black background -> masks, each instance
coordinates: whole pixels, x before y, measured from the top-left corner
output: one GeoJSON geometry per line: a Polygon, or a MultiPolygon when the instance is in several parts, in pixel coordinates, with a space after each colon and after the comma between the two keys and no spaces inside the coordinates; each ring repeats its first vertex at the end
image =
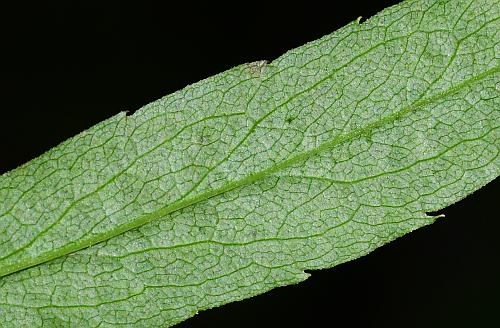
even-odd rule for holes
{"type": "MultiPolygon", "coordinates": [[[[332,32],[359,16],[368,17],[397,1],[352,1],[346,3],[337,1],[325,6],[326,1],[289,2],[281,8],[254,2],[238,2],[217,6],[210,2],[200,4],[185,2],[175,6],[169,1],[162,6],[143,1],[132,4],[115,1],[79,1],[30,5],[23,2],[16,8],[2,8],[2,51],[0,118],[0,173],[10,170],[96,123],[123,110],[133,111],[145,104],[194,82],[242,63],[265,59],[271,60],[288,50],[332,32]]],[[[203,312],[178,327],[316,327],[331,326],[360,327],[481,327],[500,326],[499,216],[497,212],[499,196],[498,182],[494,182],[462,201],[442,211],[447,216],[433,225],[419,230],[377,250],[368,256],[328,270],[315,271],[307,281],[298,285],[276,289],[263,295],[203,312]]]]}

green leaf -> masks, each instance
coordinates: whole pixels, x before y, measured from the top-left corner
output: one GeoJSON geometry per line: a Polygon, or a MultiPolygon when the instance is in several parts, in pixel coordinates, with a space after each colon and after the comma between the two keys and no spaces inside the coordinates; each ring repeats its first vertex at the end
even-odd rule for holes
{"type": "Polygon", "coordinates": [[[239,66],[207,79],[143,107],[131,116],[121,113],[64,142],[38,158],[0,177],[0,316],[3,326],[51,327],[170,326],[203,310],[307,279],[304,270],[328,268],[359,257],[404,234],[433,222],[437,217],[425,213],[437,211],[475,191],[499,175],[500,118],[498,96],[499,64],[499,1],[428,1],[405,1],[360,24],[358,20],[325,37],[295,49],[268,64],[262,61],[239,66]]]}

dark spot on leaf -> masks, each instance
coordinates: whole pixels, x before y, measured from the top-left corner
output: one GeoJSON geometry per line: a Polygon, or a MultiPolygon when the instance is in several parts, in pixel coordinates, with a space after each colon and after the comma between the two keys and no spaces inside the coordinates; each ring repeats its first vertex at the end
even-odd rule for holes
{"type": "Polygon", "coordinates": [[[125,113],[126,116],[128,117],[132,116],[135,112],[137,110],[126,110],[125,113]]]}

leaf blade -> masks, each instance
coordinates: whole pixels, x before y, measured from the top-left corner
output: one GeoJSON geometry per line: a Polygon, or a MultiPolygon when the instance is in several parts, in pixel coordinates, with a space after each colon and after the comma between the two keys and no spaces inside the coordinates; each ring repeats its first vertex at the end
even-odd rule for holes
{"type": "MultiPolygon", "coordinates": [[[[453,76],[451,73],[461,72],[460,67],[453,69],[453,58],[468,59],[466,54],[461,54],[458,45],[470,42],[471,37],[476,44],[482,35],[477,36],[477,33],[489,32],[485,34],[491,38],[491,34],[499,24],[496,23],[498,11],[493,1],[483,1],[484,9],[489,3],[489,16],[482,21],[476,22],[474,32],[464,31],[460,42],[451,36],[452,33],[441,33],[440,27],[427,35],[434,35],[435,40],[428,36],[427,43],[418,38],[414,40],[410,38],[426,34],[418,29],[411,31],[411,28],[422,27],[416,22],[425,20],[425,13],[432,13],[431,10],[434,5],[429,2],[427,8],[417,2],[406,2],[361,26],[353,23],[341,31],[334,33],[334,36],[327,37],[291,52],[266,67],[259,67],[255,69],[255,66],[243,65],[185,90],[179,100],[173,101],[169,106],[164,106],[171,97],[146,106],[146,109],[141,110],[135,116],[127,117],[123,114],[102,123],[100,126],[112,126],[106,129],[107,135],[97,139],[103,140],[103,143],[113,142],[114,135],[110,132],[123,131],[123,141],[117,143],[119,147],[109,148],[108,151],[112,152],[121,147],[125,149],[128,147],[129,137],[141,128],[137,121],[150,122],[159,118],[154,116],[167,108],[168,118],[174,118],[178,113],[169,109],[178,105],[186,99],[197,99],[196,92],[207,92],[204,90],[205,85],[217,84],[220,79],[229,79],[232,84],[229,86],[221,82],[226,89],[224,95],[232,91],[236,93],[236,96],[243,97],[244,100],[239,106],[234,106],[236,110],[233,112],[223,112],[224,115],[219,115],[219,112],[212,113],[211,115],[201,114],[201,118],[196,118],[198,120],[188,121],[183,119],[180,121],[186,121],[191,123],[184,123],[180,128],[174,129],[172,136],[168,136],[166,139],[164,134],[159,138],[149,130],[151,126],[147,125],[143,136],[154,139],[156,143],[150,143],[143,154],[148,155],[163,147],[166,143],[164,140],[177,142],[177,144],[168,144],[169,147],[175,150],[175,146],[191,146],[201,143],[203,146],[196,148],[198,151],[216,151],[221,148],[221,143],[214,149],[209,148],[213,137],[211,133],[204,134],[205,129],[195,130],[201,134],[189,134],[186,142],[175,139],[177,136],[185,137],[184,133],[191,128],[199,125],[205,128],[208,127],[217,130],[217,125],[212,126],[206,122],[227,122],[229,116],[239,121],[242,108],[245,108],[245,113],[250,119],[236,124],[232,121],[230,123],[238,128],[231,127],[232,131],[243,130],[233,142],[228,153],[225,148],[220,157],[214,156],[217,159],[203,157],[200,164],[210,162],[210,169],[193,170],[189,174],[171,175],[170,180],[175,180],[179,175],[184,183],[194,175],[197,179],[183,190],[174,192],[167,196],[173,199],[172,205],[174,209],[157,214],[163,218],[157,222],[152,220],[137,221],[134,217],[131,221],[127,221],[120,226],[125,227],[123,230],[116,230],[116,222],[111,226],[111,230],[106,230],[107,226],[103,225],[104,237],[95,239],[68,238],[68,233],[59,238],[61,230],[55,230],[50,237],[55,238],[42,241],[41,250],[28,242],[15,249],[19,251],[2,262],[3,275],[19,269],[16,265],[30,260],[33,256],[42,262],[53,257],[43,259],[44,254],[49,254],[42,246],[54,244],[59,240],[64,243],[61,245],[52,246],[57,257],[83,248],[98,241],[108,240],[108,238],[122,234],[124,231],[141,226],[148,221],[152,226],[143,226],[139,231],[130,231],[104,245],[97,245],[96,247],[74,254],[64,260],[70,262],[78,258],[79,260],[74,263],[73,266],[78,266],[78,263],[84,263],[86,260],[104,263],[114,256],[107,255],[100,259],[99,252],[107,253],[106,247],[126,248],[133,236],[140,232],[146,235],[138,239],[143,243],[153,242],[145,237],[154,231],[164,237],[155,240],[155,245],[164,245],[163,240],[168,240],[171,245],[179,241],[175,235],[169,235],[159,224],[165,221],[176,221],[177,216],[183,217],[174,230],[182,235],[183,226],[190,226],[185,223],[190,222],[194,228],[208,230],[222,234],[222,238],[203,242],[199,238],[206,236],[202,233],[194,238],[194,241],[187,244],[195,248],[199,245],[213,244],[208,249],[219,254],[224,247],[241,246],[245,250],[240,252],[251,253],[252,247],[247,245],[249,238],[262,239],[258,243],[266,245],[262,249],[274,248],[278,249],[273,254],[284,253],[286,251],[276,245],[270,236],[263,239],[259,235],[276,233],[278,237],[284,233],[292,245],[297,258],[299,253],[302,257],[307,258],[306,254],[301,254],[301,248],[307,249],[314,254],[314,250],[310,250],[311,244],[315,244],[315,239],[324,240],[323,235],[312,233],[306,237],[301,237],[307,231],[322,230],[313,226],[322,222],[306,222],[302,224],[310,225],[310,229],[299,230],[290,223],[300,218],[307,217],[308,213],[315,213],[317,218],[323,217],[321,213],[329,211],[333,217],[329,219],[334,221],[332,230],[338,231],[347,225],[354,236],[356,231],[365,231],[360,227],[363,223],[356,223],[353,227],[350,220],[359,216],[358,210],[365,215],[365,225],[367,222],[376,226],[376,224],[384,224],[391,227],[389,233],[383,229],[380,231],[373,227],[373,232],[386,233],[377,240],[376,236],[373,244],[366,240],[350,245],[344,241],[350,255],[342,257],[342,252],[336,258],[316,262],[311,259],[303,261],[308,263],[308,268],[321,267],[326,263],[331,266],[342,263],[344,260],[355,258],[403,233],[413,230],[414,228],[430,223],[432,220],[423,213],[433,209],[437,209],[458,199],[475,189],[465,183],[462,185],[463,180],[455,183],[454,189],[458,183],[462,187],[462,191],[454,191],[445,185],[445,182],[453,182],[453,179],[449,180],[445,173],[438,169],[441,164],[456,169],[454,166],[446,163],[455,157],[440,162],[440,165],[434,164],[426,168],[434,174],[423,178],[428,178],[428,185],[432,185],[433,182],[439,185],[438,190],[447,190],[447,193],[443,192],[447,200],[438,200],[426,197],[434,207],[426,207],[425,196],[412,204],[411,211],[405,207],[408,213],[400,213],[397,210],[382,211],[376,216],[372,214],[367,209],[336,209],[324,208],[324,204],[317,203],[317,198],[326,197],[325,199],[342,204],[342,190],[346,196],[361,192],[350,185],[371,180],[367,178],[374,175],[372,179],[382,179],[386,177],[380,175],[393,168],[394,175],[402,179],[398,174],[404,171],[405,159],[409,157],[413,160],[412,166],[405,170],[411,170],[412,167],[420,167],[420,171],[413,172],[412,176],[418,176],[417,173],[425,172],[420,166],[427,161],[434,160],[433,156],[438,159],[446,158],[449,152],[458,151],[458,154],[469,155],[474,159],[474,164],[480,164],[479,167],[473,167],[470,171],[476,172],[473,177],[475,179],[474,184],[476,189],[498,175],[498,157],[494,148],[498,147],[498,112],[491,109],[497,107],[494,89],[495,76],[498,79],[498,63],[495,60],[496,53],[493,52],[493,61],[470,68],[462,78],[453,79],[448,83],[444,82],[447,74],[453,76]],[[256,208],[247,209],[241,200],[229,198],[227,201],[223,192],[231,190],[246,193],[260,193],[268,197],[269,202],[279,208],[273,208],[265,204],[260,205],[268,210],[261,214],[261,217],[266,217],[266,213],[280,213],[277,217],[283,220],[279,230],[265,232],[256,229],[244,234],[239,244],[231,236],[225,236],[223,232],[230,234],[238,231],[238,222],[241,222],[241,218],[233,218],[224,223],[233,228],[226,232],[213,221],[219,212],[214,213],[210,206],[201,204],[200,199],[214,208],[222,206],[221,204],[227,202],[243,213],[242,216],[256,222],[262,219],[253,216],[256,208]],[[376,76],[376,74],[382,74],[387,67],[397,70],[398,65],[412,63],[417,58],[408,53],[406,48],[400,53],[402,45],[413,45],[422,52],[422,55],[427,54],[427,47],[434,42],[434,47],[443,45],[445,49],[435,49],[432,55],[442,55],[442,59],[448,59],[449,62],[443,61],[437,75],[435,70],[419,76],[413,73],[402,86],[409,83],[415,84],[415,77],[423,77],[431,78],[426,86],[418,94],[412,94],[414,90],[419,90],[418,85],[411,85],[410,88],[401,88],[401,77],[387,74],[384,77],[383,83],[379,83],[378,80],[371,80],[371,85],[364,85],[364,80],[358,75],[354,75],[354,79],[348,81],[354,84],[346,84],[339,76],[346,79],[353,72],[360,70],[364,73],[373,74],[368,76],[376,76]],[[382,42],[376,42],[374,46],[371,39],[364,45],[362,41],[354,46],[362,49],[357,52],[351,48],[352,40],[363,39],[362,36],[371,35],[373,29],[389,16],[395,21],[405,22],[401,25],[408,29],[401,32],[403,36],[397,34],[382,42]],[[314,60],[322,63],[313,67],[315,72],[332,66],[320,62],[327,59],[332,62],[335,69],[315,74],[315,78],[311,82],[307,77],[308,67],[313,60],[304,53],[318,51],[318,45],[329,43],[329,47],[325,47],[331,53],[332,45],[335,45],[332,49],[339,50],[338,62],[335,55],[315,54],[314,60]],[[455,110],[450,111],[447,107],[459,107],[465,105],[460,103],[460,99],[452,98],[458,95],[465,99],[470,93],[472,94],[484,92],[492,98],[477,100],[473,108],[483,109],[484,113],[454,113],[455,110]],[[290,90],[286,90],[284,95],[278,94],[279,106],[265,106],[259,111],[258,106],[249,106],[253,100],[256,104],[265,104],[267,100],[272,102],[277,92],[275,91],[267,93],[263,89],[281,85],[277,80],[292,81],[301,86],[300,92],[290,87],[290,90]],[[471,121],[478,125],[477,134],[465,129],[464,131],[451,131],[456,134],[450,138],[447,134],[439,134],[438,122],[445,128],[449,122],[471,121]],[[407,122],[412,118],[420,129],[414,129],[413,134],[407,137],[402,133],[394,135],[387,131],[388,126],[394,129],[413,125],[407,122]],[[398,56],[388,57],[379,70],[369,71],[369,66],[373,64],[373,59],[380,59],[380,54],[377,51],[384,50],[385,56],[387,51],[394,51],[398,56]],[[197,217],[194,219],[200,220],[195,222],[186,217],[184,209],[192,205],[190,211],[195,211],[195,215],[201,216],[214,226],[204,227],[204,221],[197,217]],[[301,198],[309,201],[310,204],[315,204],[308,212],[304,210],[308,203],[280,212],[280,205],[285,208],[288,203],[301,203],[301,198]],[[297,68],[290,78],[289,72],[295,68],[290,68],[290,62],[295,62],[305,56],[304,63],[297,68]],[[433,139],[433,136],[428,133],[437,134],[446,141],[446,152],[438,152],[443,146],[439,146],[440,140],[433,139]],[[321,107],[320,102],[327,99],[327,105],[331,106],[335,103],[340,109],[332,112],[321,107]],[[278,194],[290,197],[283,205],[268,195],[278,194]],[[397,91],[401,90],[408,92],[407,99],[404,101],[398,98],[398,92],[391,92],[395,86],[399,87],[397,91]],[[293,198],[293,193],[289,189],[293,189],[297,183],[303,190],[300,198],[293,198]],[[328,98],[333,93],[334,95],[337,89],[345,93],[337,102],[331,101],[328,98]],[[384,101],[378,105],[370,98],[373,93],[379,100],[382,95],[394,97],[384,101]],[[413,145],[420,151],[413,158],[405,144],[413,145]],[[327,118],[325,121],[323,113],[337,114],[340,117],[339,122],[327,118]],[[349,100],[349,94],[355,98],[358,102],[352,111],[347,100],[349,100]],[[390,163],[386,158],[375,154],[391,155],[398,159],[397,163],[390,163]],[[279,147],[270,147],[277,150],[275,153],[265,153],[271,143],[279,143],[279,147]],[[409,222],[390,222],[389,218],[405,217],[409,222]],[[421,17],[410,17],[413,9],[421,10],[421,17]],[[354,53],[344,61],[344,52],[348,50],[354,53]],[[382,167],[359,164],[372,161],[382,167]],[[382,141],[389,138],[391,145],[385,148],[382,141]],[[442,110],[444,117],[436,116],[436,108],[442,110]],[[324,126],[335,127],[332,131],[321,131],[324,126]],[[326,187],[326,185],[344,184],[344,189],[339,187],[326,187]],[[315,128],[300,130],[300,125],[313,126],[315,128]],[[375,136],[378,143],[375,143],[377,147],[369,146],[375,136]],[[445,176],[439,176],[438,181],[431,181],[437,173],[445,176]],[[375,217],[384,218],[387,222],[379,223],[375,217]],[[350,149],[351,147],[364,149],[362,153],[350,149]],[[56,253],[70,245],[68,252],[56,253]],[[335,222],[335,215],[344,219],[341,222],[335,222]],[[193,197],[185,200],[187,194],[195,193],[193,197]],[[370,161],[363,161],[358,158],[366,156],[370,161]],[[413,114],[411,108],[418,108],[419,111],[413,114]],[[250,154],[253,157],[251,161],[244,157],[250,154]],[[200,211],[205,214],[196,214],[196,209],[202,208],[200,211]],[[402,103],[407,102],[409,106],[401,108],[402,103]],[[301,216],[294,217],[293,214],[300,211],[301,216]],[[429,111],[427,107],[435,106],[434,111],[429,111]],[[294,117],[289,121],[287,115],[294,114],[294,117]],[[405,143],[401,143],[398,139],[405,137],[405,143]],[[241,147],[246,141],[251,146],[241,147]],[[405,20],[414,20],[414,24],[410,24],[405,20]],[[431,95],[425,98],[426,93],[430,90],[431,95]],[[110,234],[109,231],[117,231],[116,235],[110,234]],[[311,116],[317,121],[308,121],[311,116]],[[323,166],[330,167],[331,171],[326,170],[323,166]],[[410,117],[400,117],[408,113],[410,117]],[[14,257],[20,253],[24,257],[14,257]],[[325,196],[326,195],[335,195],[335,198],[325,196]],[[273,161],[277,163],[274,166],[270,165],[273,161]],[[161,108],[155,112],[155,106],[161,108]],[[290,143],[294,148],[287,148],[290,143]],[[256,170],[258,173],[252,173],[257,168],[262,170],[256,170]],[[409,213],[416,213],[414,218],[409,213]],[[262,152],[267,155],[259,157],[262,152]],[[328,88],[324,87],[324,83],[328,84],[328,88]],[[296,155],[299,154],[308,154],[307,156],[296,155]],[[245,106],[255,111],[249,111],[245,106]],[[260,178],[255,180],[255,174],[260,178]],[[292,231],[286,231],[286,228],[292,229],[292,231]],[[302,88],[305,83],[308,87],[302,88]],[[318,112],[319,109],[323,109],[323,112],[318,112]],[[286,141],[281,143],[280,140],[283,139],[286,141]],[[350,157],[345,159],[347,153],[350,157]],[[348,177],[351,181],[346,183],[348,177]],[[322,136],[318,131],[327,136],[322,136]],[[219,175],[224,175],[221,180],[219,175]],[[76,244],[70,244],[76,240],[76,244]],[[362,109],[369,108],[370,111],[362,109]],[[345,42],[343,46],[338,46],[345,42]],[[456,49],[452,45],[457,45],[456,49]],[[296,135],[294,131],[299,131],[296,135]],[[400,126],[396,125],[406,123],[400,126]],[[398,118],[393,120],[392,117],[398,118]],[[282,129],[283,126],[288,128],[282,129]],[[255,131],[260,131],[258,134],[255,131]]],[[[303,268],[292,265],[288,268],[291,272],[284,270],[274,269],[273,281],[256,282],[248,288],[247,296],[266,289],[267,285],[277,286],[278,285],[294,283],[306,278],[301,271],[303,268]]],[[[109,185],[119,181],[125,184],[119,190],[125,190],[128,183],[134,182],[135,175],[126,176],[128,178],[121,181],[119,179],[129,173],[126,171],[136,163],[139,163],[144,157],[137,156],[125,160],[118,172],[123,172],[116,177],[116,171],[111,176],[109,185]]],[[[396,202],[401,201],[394,193],[408,189],[402,187],[403,181],[384,180],[381,184],[383,190],[391,196],[386,199],[396,208],[401,205],[396,202]],[[399,184],[400,188],[397,190],[389,188],[391,184],[399,184]]],[[[67,272],[52,271],[44,265],[43,268],[33,268],[34,272],[44,272],[43,276],[54,275],[61,281],[68,279],[67,275],[71,276],[70,281],[79,281],[76,286],[86,286],[86,282],[80,281],[80,278],[72,276],[67,272]]],[[[255,268],[256,264],[243,265],[240,271],[250,270],[250,273],[266,274],[265,264],[270,261],[265,255],[260,254],[259,262],[263,267],[258,270],[255,268]]],[[[91,140],[100,130],[96,129],[78,136],[73,142],[89,137],[91,140]]],[[[216,296],[210,306],[226,302],[228,299],[238,297],[228,292],[223,300],[218,300],[216,296]]],[[[99,149],[92,154],[92,146],[84,149],[81,156],[95,155],[103,148],[99,149]]],[[[251,195],[245,195],[252,200],[247,203],[254,204],[263,201],[251,195]]],[[[432,60],[418,67],[419,62],[414,66],[414,71],[428,67],[432,60]]],[[[50,231],[55,226],[53,223],[58,221],[50,221],[42,231],[50,231]]],[[[342,238],[333,236],[329,243],[337,246],[342,238]]],[[[362,194],[355,199],[349,199],[349,203],[361,203],[362,194]]],[[[483,53],[491,55],[492,48],[485,45],[483,53]]],[[[94,281],[86,287],[96,286],[107,281],[94,281]]],[[[183,108],[180,109],[188,113],[185,116],[193,115],[192,111],[197,107],[190,108],[190,111],[183,108]]],[[[78,159],[72,161],[69,166],[72,169],[79,163],[78,159]]],[[[374,199],[382,203],[381,195],[370,195],[374,199]]],[[[169,203],[164,195],[157,204],[169,203]]],[[[179,259],[190,258],[189,254],[180,253],[179,259]]],[[[2,181],[4,183],[11,177],[18,178],[14,172],[2,181]]],[[[88,213],[81,210],[75,212],[75,219],[82,218],[77,216],[82,213],[88,213]]],[[[170,168],[182,168],[182,164],[174,163],[170,168]]],[[[121,199],[123,205],[128,199],[126,194],[123,194],[121,199]]],[[[192,307],[181,311],[188,311],[182,315],[192,314],[192,307]]],[[[135,256],[134,250],[123,251],[131,256],[135,256]]],[[[188,161],[190,164],[198,162],[186,154],[186,157],[192,161],[188,161]]],[[[169,155],[163,159],[169,162],[175,155],[169,155]]],[[[148,176],[140,176],[139,181],[147,181],[148,176]]],[[[70,210],[60,210],[64,214],[75,208],[67,205],[70,210]]],[[[128,277],[141,283],[141,277],[128,277]]],[[[113,210],[117,203],[111,203],[108,207],[113,210]]],[[[467,9],[462,13],[456,12],[456,16],[462,17],[467,9]]],[[[10,250],[5,251],[2,244],[2,254],[8,254],[10,250]]],[[[430,186],[419,186],[418,190],[423,190],[430,186]]],[[[238,282],[233,280],[228,286],[234,286],[238,282]]],[[[82,202],[88,199],[83,191],[82,202]]],[[[54,262],[53,265],[61,265],[62,260],[54,262]]],[[[141,254],[147,253],[148,248],[142,249],[141,254]]],[[[134,147],[141,142],[130,142],[134,147]]],[[[89,163],[89,157],[80,163],[89,163]]],[[[42,163],[38,165],[43,167],[45,159],[40,160],[42,163]]],[[[93,270],[98,270],[99,265],[95,264],[93,270]]],[[[171,250],[172,245],[166,247],[166,251],[171,250]]],[[[100,236],[98,231],[91,237],[100,236]]],[[[128,266],[135,266],[133,263],[126,262],[128,266]]],[[[135,295],[133,290],[129,290],[130,295],[135,295]]],[[[209,305],[202,305],[197,308],[205,308],[209,305]]],[[[96,188],[103,191],[106,186],[96,188]]],[[[281,261],[273,259],[275,265],[281,261]]],[[[222,137],[215,138],[215,142],[222,139],[222,137]]],[[[460,167],[464,174],[468,171],[460,167]]],[[[260,222],[260,226],[265,226],[265,222],[260,222]]],[[[183,235],[188,240],[193,237],[183,235]]],[[[168,281],[164,282],[163,286],[168,286],[168,281]]],[[[160,257],[168,257],[168,254],[163,254],[160,257]]],[[[24,276],[26,273],[21,272],[19,276],[24,276]]],[[[79,294],[74,290],[71,295],[79,294]]],[[[217,101],[221,95],[213,98],[217,101]]],[[[369,199],[363,199],[370,205],[369,199]]],[[[278,227],[266,227],[271,230],[278,227]]],[[[123,151],[123,156],[127,156],[126,151],[123,151]]],[[[186,268],[180,265],[177,269],[186,268]]],[[[16,278],[5,278],[9,281],[16,278]]],[[[365,184],[365,188],[370,187],[369,184],[365,184]]],[[[210,254],[206,255],[206,259],[210,258],[210,254]]],[[[223,272],[227,269],[218,268],[223,272]]],[[[391,20],[389,26],[394,26],[391,20]]],[[[29,169],[36,165],[32,163],[29,169]]],[[[225,214],[228,210],[220,211],[225,214]]],[[[113,217],[106,216],[106,220],[113,217]]],[[[68,223],[62,227],[66,229],[68,223]]],[[[162,124],[161,129],[166,129],[162,124]]],[[[37,181],[45,181],[39,178],[37,181]]],[[[357,236],[360,240],[363,236],[357,236]]],[[[118,250],[112,250],[119,254],[118,250]]],[[[493,40],[496,41],[494,33],[493,40]]],[[[69,309],[71,305],[66,304],[69,309]]],[[[443,132],[450,132],[448,129],[443,132]]],[[[420,191],[424,196],[425,192],[420,191]]],[[[144,203],[139,204],[144,207],[144,203]]],[[[241,260],[245,260],[243,255],[241,260]]],[[[114,303],[104,303],[101,305],[114,303]]],[[[300,226],[298,221],[295,223],[300,226]]],[[[53,188],[44,189],[53,190],[53,188]]],[[[87,279],[92,280],[90,276],[87,279]]],[[[99,296],[105,299],[105,296],[99,296]]],[[[365,204],[363,206],[370,207],[365,204]]],[[[203,252],[203,248],[199,252],[203,252]]]]}

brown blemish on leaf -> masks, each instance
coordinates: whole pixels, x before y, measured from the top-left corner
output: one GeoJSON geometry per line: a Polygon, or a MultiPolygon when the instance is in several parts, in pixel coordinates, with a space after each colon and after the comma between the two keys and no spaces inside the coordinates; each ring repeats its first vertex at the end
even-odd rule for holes
{"type": "Polygon", "coordinates": [[[262,74],[267,66],[268,63],[267,60],[259,60],[261,61],[250,62],[252,63],[247,63],[247,66],[251,73],[252,74],[262,74]]]}

